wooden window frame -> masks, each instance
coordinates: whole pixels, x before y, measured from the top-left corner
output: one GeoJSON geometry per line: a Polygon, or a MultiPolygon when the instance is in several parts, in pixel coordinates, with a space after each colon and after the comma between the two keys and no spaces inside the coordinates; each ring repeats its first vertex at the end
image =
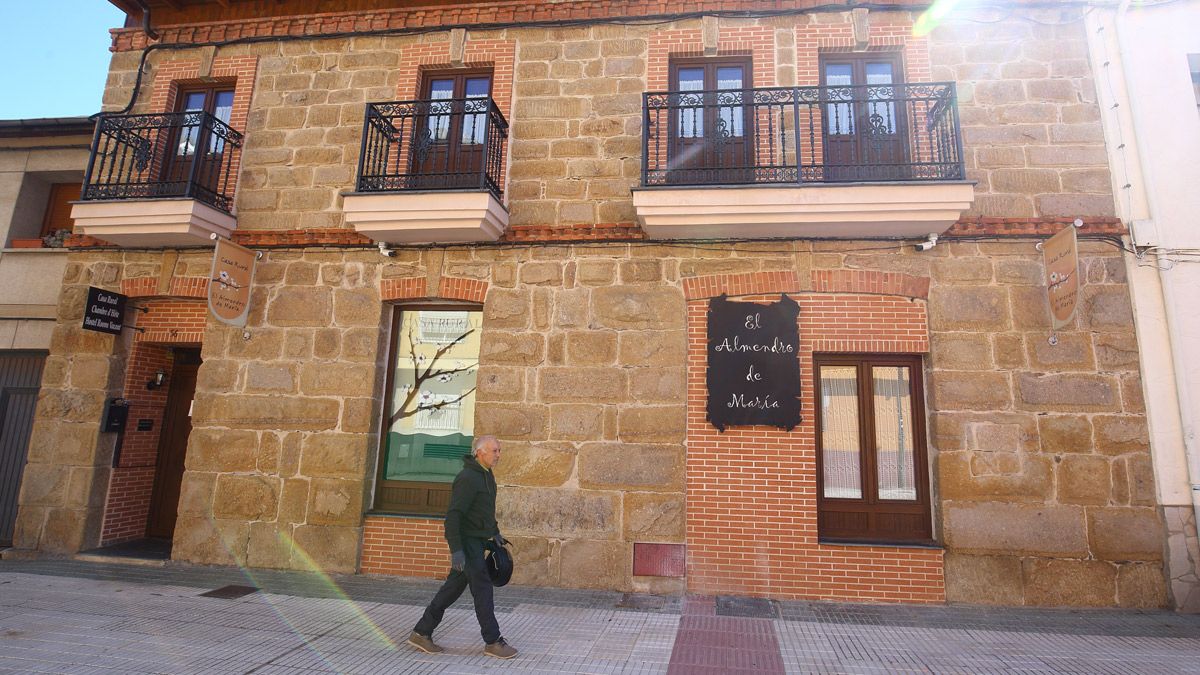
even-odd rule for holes
{"type": "Polygon", "coordinates": [[[216,94],[222,92],[230,92],[236,98],[236,79],[221,79],[215,82],[195,83],[179,83],[175,93],[174,112],[184,112],[188,95],[198,93],[205,93],[205,104],[203,112],[215,115],[216,94]]]}
{"type": "Polygon", "coordinates": [[[918,355],[870,354],[815,354],[813,371],[815,406],[816,480],[819,541],[832,543],[935,545],[932,526],[931,491],[926,431],[922,358],[918,355]],[[870,384],[870,368],[879,367],[908,367],[910,378],[911,411],[916,499],[911,502],[879,499],[875,451],[875,428],[873,396],[870,384]],[[855,366],[858,411],[861,483],[863,496],[859,498],[826,498],[824,489],[823,410],[821,403],[821,367],[828,366],[855,366]],[[866,517],[869,527],[859,532],[832,529],[828,523],[829,515],[836,513],[860,514],[866,517]],[[903,535],[893,533],[885,535],[879,523],[889,516],[919,521],[920,526],[903,535]]]}
{"type": "Polygon", "coordinates": [[[702,135],[686,137],[679,132],[684,112],[674,106],[668,116],[667,155],[673,165],[677,158],[692,156],[688,166],[680,166],[668,173],[668,181],[672,175],[682,177],[683,184],[694,181],[697,174],[711,173],[720,175],[722,180],[714,184],[753,182],[753,169],[747,167],[754,161],[755,132],[754,107],[752,103],[753,95],[749,93],[754,87],[752,55],[740,54],[710,57],[694,56],[671,57],[668,62],[668,89],[675,97],[684,94],[680,89],[679,70],[683,68],[704,68],[704,84],[701,91],[708,92],[717,90],[717,69],[724,67],[742,67],[742,104],[728,106],[738,110],[742,120],[742,134],[732,140],[741,148],[734,151],[733,157],[714,158],[709,155],[719,146],[713,135],[719,110],[711,96],[704,96],[702,135]],[[702,149],[699,155],[695,155],[687,146],[698,146],[702,149]],[[733,166],[727,166],[729,160],[736,159],[733,166]]]}
{"type": "Polygon", "coordinates": [[[441,500],[448,503],[452,482],[446,482],[389,480],[385,478],[387,459],[387,440],[390,427],[386,422],[393,405],[394,381],[396,361],[399,357],[401,320],[405,311],[463,311],[482,312],[482,306],[471,303],[430,302],[397,304],[391,306],[392,315],[385,374],[383,404],[379,431],[375,487],[372,499],[371,513],[422,516],[444,516],[446,507],[439,505],[441,500]],[[385,502],[382,493],[384,488],[412,490],[424,498],[405,502],[385,502]]]}

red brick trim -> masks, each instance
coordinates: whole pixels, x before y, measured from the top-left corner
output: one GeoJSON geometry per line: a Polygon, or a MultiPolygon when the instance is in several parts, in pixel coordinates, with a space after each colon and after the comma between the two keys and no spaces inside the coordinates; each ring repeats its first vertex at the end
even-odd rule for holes
{"type": "Polygon", "coordinates": [[[438,297],[442,298],[468,301],[483,304],[489,285],[488,282],[474,279],[450,277],[442,277],[438,297]]]}
{"type": "Polygon", "coordinates": [[[207,300],[208,294],[209,279],[205,277],[174,277],[171,282],[169,295],[173,297],[188,298],[201,298],[207,300]]]}
{"type": "MultiPolygon", "coordinates": [[[[880,546],[841,546],[820,543],[817,536],[815,431],[813,352],[867,349],[888,352],[907,352],[923,345],[927,327],[926,303],[899,296],[864,294],[807,293],[790,295],[799,305],[802,424],[791,431],[761,426],[731,427],[721,434],[706,421],[707,300],[690,298],[686,308],[688,329],[686,505],[687,591],[698,595],[735,594],[782,598],[924,603],[945,602],[942,550],[880,546]]],[[[766,293],[741,300],[766,303],[779,297],[766,293]]]]}
{"type": "MultiPolygon", "coordinates": [[[[507,120],[512,120],[511,108],[516,48],[516,40],[473,40],[468,36],[464,48],[462,68],[491,68],[493,72],[492,98],[507,120]]],[[[421,75],[426,71],[455,69],[450,60],[450,42],[412,44],[404,47],[400,51],[398,70],[400,77],[397,87],[397,97],[403,100],[420,98],[421,75]]]]}
{"type": "MultiPolygon", "coordinates": [[[[752,55],[752,86],[757,88],[776,86],[774,26],[719,27],[717,56],[752,55]]],[[[701,28],[689,29],[662,31],[650,36],[647,42],[647,91],[654,92],[669,90],[669,66],[671,58],[705,56],[701,28]]]]}
{"type": "Polygon", "coordinates": [[[351,229],[330,228],[332,229],[281,230],[235,230],[232,234],[233,241],[243,246],[254,248],[289,247],[340,245],[374,246],[374,242],[369,238],[351,229]]]}
{"type": "Polygon", "coordinates": [[[171,279],[169,291],[164,294],[158,291],[159,280],[153,277],[140,277],[121,280],[121,293],[131,298],[163,297],[180,298],[207,298],[208,281],[207,277],[176,277],[171,279]]]}
{"type": "Polygon", "coordinates": [[[148,301],[145,305],[148,312],[138,313],[135,319],[137,326],[146,330],[136,333],[135,342],[144,343],[179,345],[202,344],[208,313],[207,303],[196,299],[163,298],[148,301]]]}
{"type": "MultiPolygon", "coordinates": [[[[962,218],[942,236],[949,238],[956,237],[989,236],[1006,237],[1051,236],[1066,226],[1072,224],[1077,219],[1072,217],[1011,218],[977,217],[962,218]]],[[[1078,218],[1084,223],[1078,231],[1079,236],[1122,236],[1128,234],[1128,229],[1118,217],[1085,217],[1078,218]]]]}
{"type": "Polygon", "coordinates": [[[840,292],[894,295],[924,299],[928,297],[930,281],[929,277],[920,277],[899,273],[859,270],[814,270],[811,274],[813,292],[840,292]]]}
{"type": "MultiPolygon", "coordinates": [[[[563,226],[530,225],[509,227],[502,240],[507,242],[628,241],[646,241],[646,234],[636,223],[598,223],[563,226]]],[[[232,237],[236,243],[253,248],[290,248],[314,246],[374,246],[372,239],[351,229],[332,228],[296,230],[234,230],[232,237]]],[[[987,236],[1020,238],[1050,236],[1075,220],[1071,217],[1015,218],[985,217],[966,217],[961,219],[942,236],[946,238],[987,236]]],[[[1129,233],[1119,218],[1103,217],[1082,217],[1084,224],[1079,231],[1079,236],[1121,236],[1129,233]]],[[[72,249],[117,248],[113,244],[85,235],[72,235],[66,239],[66,246],[72,249]]]]}
{"type": "MultiPolygon", "coordinates": [[[[840,23],[819,23],[813,22],[795,27],[797,86],[817,86],[820,82],[819,60],[821,53],[841,53],[855,49],[852,25],[848,22],[840,23]]],[[[927,82],[932,80],[928,38],[913,37],[911,24],[904,15],[890,13],[889,17],[905,17],[895,23],[871,26],[869,51],[902,51],[906,82],[927,82]]]]}
{"type": "Polygon", "coordinates": [[[637,223],[599,223],[595,224],[580,224],[561,226],[533,225],[523,225],[510,226],[503,235],[503,240],[512,242],[537,241],[638,241],[646,239],[646,234],[637,223]]]}
{"type": "Polygon", "coordinates": [[[745,295],[775,293],[794,293],[800,290],[799,280],[795,272],[784,272],[759,272],[736,274],[711,275],[684,279],[684,288],[685,298],[689,301],[714,297],[724,294],[738,296],[745,295]]]}
{"type": "Polygon", "coordinates": [[[116,245],[93,236],[78,234],[70,234],[64,241],[64,247],[71,249],[113,248],[120,248],[116,245]]]}
{"type": "MultiPolygon", "coordinates": [[[[296,13],[291,16],[269,16],[284,10],[258,3],[239,3],[250,6],[218,10],[223,17],[231,17],[221,21],[187,21],[186,17],[210,18],[215,14],[188,6],[185,14],[167,8],[158,28],[160,44],[218,42],[251,37],[274,36],[315,36],[332,34],[409,28],[413,29],[469,26],[485,30],[488,25],[530,21],[602,19],[614,17],[676,16],[682,11],[694,13],[721,11],[762,11],[763,4],[752,0],[704,0],[684,6],[670,0],[581,0],[552,3],[531,3],[518,0],[480,4],[461,4],[454,6],[433,6],[429,4],[408,8],[383,8],[366,5],[351,12],[323,13],[296,13]]],[[[145,49],[151,43],[140,28],[111,29],[114,52],[145,49]]],[[[853,0],[796,0],[787,4],[798,11],[832,5],[854,6],[853,0]]],[[[924,8],[928,2],[888,0],[899,9],[908,6],[924,8]]]]}
{"type": "Polygon", "coordinates": [[[439,578],[445,575],[449,568],[449,553],[444,537],[443,519],[431,518],[379,516],[367,515],[364,521],[360,572],[367,574],[381,574],[416,577],[439,578]]]}
{"type": "Polygon", "coordinates": [[[123,279],[120,281],[121,293],[131,298],[148,297],[158,296],[158,279],[151,277],[139,277],[130,279],[123,279]]]}
{"type": "Polygon", "coordinates": [[[397,278],[381,280],[380,288],[381,300],[389,301],[424,298],[428,296],[426,277],[414,277],[412,278],[397,278]]]}

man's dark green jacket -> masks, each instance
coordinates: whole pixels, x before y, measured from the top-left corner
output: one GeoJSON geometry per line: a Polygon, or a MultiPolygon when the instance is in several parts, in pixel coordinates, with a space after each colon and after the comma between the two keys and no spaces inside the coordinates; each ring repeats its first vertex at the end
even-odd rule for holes
{"type": "Polygon", "coordinates": [[[473,455],[465,455],[463,459],[464,468],[460,471],[453,482],[451,496],[444,527],[446,540],[452,553],[463,549],[462,537],[490,538],[498,534],[495,510],[497,487],[493,473],[481,466],[473,455]]]}

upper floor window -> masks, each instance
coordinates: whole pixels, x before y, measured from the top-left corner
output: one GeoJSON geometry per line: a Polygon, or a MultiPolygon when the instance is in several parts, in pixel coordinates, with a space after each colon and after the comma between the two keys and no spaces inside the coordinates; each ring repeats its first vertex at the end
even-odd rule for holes
{"type": "Polygon", "coordinates": [[[908,160],[907,137],[905,130],[906,114],[902,92],[903,72],[899,53],[878,52],[863,54],[823,54],[820,60],[822,95],[824,101],[823,148],[827,180],[872,180],[904,177],[908,160]]]}
{"type": "MultiPolygon", "coordinates": [[[[212,85],[197,88],[189,87],[180,91],[177,97],[177,112],[205,112],[211,114],[222,122],[228,124],[231,118],[234,94],[233,85],[212,85]]],[[[181,134],[177,148],[177,155],[182,156],[194,154],[198,135],[201,129],[200,124],[186,126],[181,134]]],[[[209,140],[209,152],[217,152],[220,139],[214,135],[209,140]]]]}
{"type": "Polygon", "coordinates": [[[751,65],[748,58],[721,58],[717,59],[679,59],[671,62],[672,120],[668,149],[669,181],[685,184],[711,182],[704,179],[706,173],[720,172],[724,180],[732,183],[745,182],[738,177],[742,174],[753,171],[752,144],[747,138],[753,134],[752,121],[746,106],[751,78],[751,65]]]}
{"type": "Polygon", "coordinates": [[[444,514],[448,504],[451,482],[462,466],[461,458],[470,453],[474,435],[474,406],[480,339],[481,311],[450,306],[396,307],[393,324],[382,440],[375,508],[379,510],[438,515],[444,514]]]}
{"type": "Polygon", "coordinates": [[[426,74],[423,85],[424,119],[417,122],[413,153],[410,163],[413,187],[428,189],[476,186],[486,160],[485,151],[488,130],[492,77],[490,71],[476,70],[426,74]]]}
{"type": "Polygon", "coordinates": [[[928,542],[933,540],[926,452],[920,358],[915,356],[862,355],[820,355],[815,358],[818,402],[818,530],[822,539],[891,542],[928,542]]]}

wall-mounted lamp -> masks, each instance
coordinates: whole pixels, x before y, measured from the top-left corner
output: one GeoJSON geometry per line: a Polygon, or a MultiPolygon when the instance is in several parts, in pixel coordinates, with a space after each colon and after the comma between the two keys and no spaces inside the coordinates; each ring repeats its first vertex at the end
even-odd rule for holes
{"type": "Polygon", "coordinates": [[[149,390],[153,390],[163,386],[166,380],[166,374],[162,369],[158,369],[154,375],[146,384],[146,388],[149,390]]]}

